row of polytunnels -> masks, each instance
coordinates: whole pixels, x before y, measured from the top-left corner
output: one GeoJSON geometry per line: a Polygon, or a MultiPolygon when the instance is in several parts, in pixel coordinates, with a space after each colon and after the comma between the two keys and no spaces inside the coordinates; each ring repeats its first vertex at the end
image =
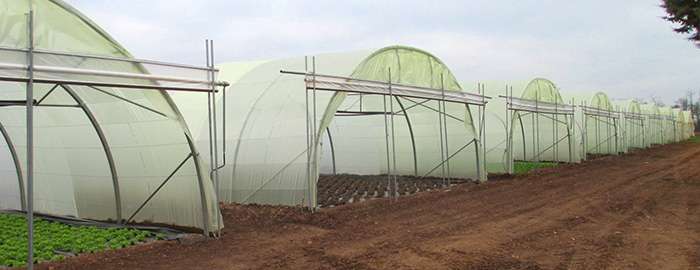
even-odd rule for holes
{"type": "Polygon", "coordinates": [[[518,162],[578,163],[594,155],[616,155],[635,149],[685,140],[694,134],[694,120],[689,112],[631,100],[611,100],[603,91],[586,94],[564,92],[548,79],[536,78],[528,82],[468,82],[452,73],[447,65],[436,56],[417,48],[393,46],[371,51],[330,54],[265,61],[214,64],[213,47],[207,41],[207,67],[200,67],[135,59],[108,34],[76,10],[59,0],[36,0],[30,8],[28,1],[4,1],[0,32],[0,130],[3,136],[0,152],[0,209],[24,211],[29,207],[37,213],[119,223],[138,223],[176,225],[215,234],[223,228],[217,202],[295,205],[314,209],[326,204],[319,201],[319,177],[344,174],[380,176],[387,181],[377,196],[400,196],[405,179],[437,179],[442,186],[459,181],[487,181],[490,173],[512,173],[518,162]]]}

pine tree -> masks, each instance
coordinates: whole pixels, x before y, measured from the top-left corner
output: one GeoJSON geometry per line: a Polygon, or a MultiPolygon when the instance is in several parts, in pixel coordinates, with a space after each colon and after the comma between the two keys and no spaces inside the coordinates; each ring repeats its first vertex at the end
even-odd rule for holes
{"type": "Polygon", "coordinates": [[[700,47],[700,0],[663,0],[662,6],[669,15],[663,18],[680,26],[673,29],[677,32],[690,35],[689,39],[699,47],[700,47]]]}

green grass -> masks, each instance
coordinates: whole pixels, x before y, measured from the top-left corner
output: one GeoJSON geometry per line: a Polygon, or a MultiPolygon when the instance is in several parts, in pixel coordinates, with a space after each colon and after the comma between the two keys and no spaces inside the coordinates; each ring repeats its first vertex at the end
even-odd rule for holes
{"type": "Polygon", "coordinates": [[[693,136],[689,138],[688,141],[692,143],[700,143],[700,136],[693,136]]]}
{"type": "Polygon", "coordinates": [[[557,163],[549,162],[532,162],[516,161],[514,164],[514,174],[518,175],[527,173],[535,169],[542,168],[546,168],[553,167],[557,166],[557,163]]]}
{"type": "MultiPolygon", "coordinates": [[[[56,222],[35,218],[35,236],[34,240],[35,262],[39,262],[60,260],[64,258],[61,254],[70,253],[76,254],[83,253],[91,253],[104,250],[121,248],[139,243],[151,238],[158,238],[163,236],[148,231],[126,228],[101,228],[90,226],[72,226],[56,222]]],[[[26,265],[27,255],[27,229],[25,215],[0,213],[0,266],[18,267],[26,265]]]]}

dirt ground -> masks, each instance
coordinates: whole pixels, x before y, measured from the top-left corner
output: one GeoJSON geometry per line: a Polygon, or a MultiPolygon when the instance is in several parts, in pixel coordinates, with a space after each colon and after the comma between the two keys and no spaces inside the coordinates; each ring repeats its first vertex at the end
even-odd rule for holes
{"type": "Polygon", "coordinates": [[[477,185],[457,185],[448,190],[435,190],[404,197],[398,200],[379,199],[329,208],[312,215],[293,208],[253,206],[225,206],[224,215],[227,226],[221,239],[184,244],[176,242],[158,242],[117,251],[73,257],[59,263],[40,265],[42,269],[418,269],[700,269],[700,144],[682,143],[642,150],[623,156],[606,157],[575,165],[565,165],[523,176],[477,185]]]}

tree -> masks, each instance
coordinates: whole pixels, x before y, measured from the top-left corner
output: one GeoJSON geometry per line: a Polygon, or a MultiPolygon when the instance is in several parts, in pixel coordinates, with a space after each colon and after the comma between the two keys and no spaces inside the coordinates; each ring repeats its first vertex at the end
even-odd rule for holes
{"type": "Polygon", "coordinates": [[[690,34],[689,40],[693,41],[696,46],[700,47],[700,0],[663,0],[662,6],[666,11],[668,15],[663,18],[680,26],[674,28],[674,31],[684,34],[690,34]]]}
{"type": "Polygon", "coordinates": [[[676,100],[675,104],[673,107],[682,109],[683,110],[690,110],[694,120],[696,120],[696,127],[696,131],[700,131],[700,123],[697,122],[700,118],[700,98],[694,99],[693,91],[689,91],[686,97],[682,97],[676,100]]]}

